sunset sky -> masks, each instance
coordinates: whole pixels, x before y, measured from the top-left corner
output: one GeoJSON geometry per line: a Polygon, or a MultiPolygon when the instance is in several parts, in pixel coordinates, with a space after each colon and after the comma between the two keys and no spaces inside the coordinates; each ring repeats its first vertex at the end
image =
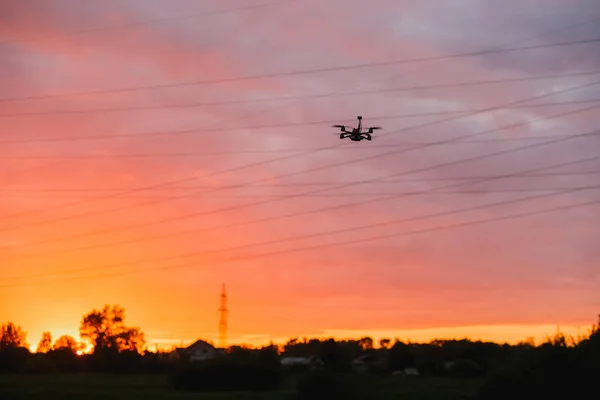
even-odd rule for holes
{"type": "Polygon", "coordinates": [[[129,324],[141,327],[152,347],[217,339],[220,284],[228,285],[229,342],[258,344],[306,336],[382,336],[425,341],[434,337],[469,337],[512,342],[554,333],[558,327],[570,334],[591,326],[600,310],[600,178],[600,11],[596,0],[417,0],[0,0],[0,322],[11,321],[23,326],[34,349],[44,331],[77,336],[82,315],[107,303],[124,306],[129,324]],[[360,114],[366,126],[382,126],[371,141],[342,141],[332,124],[355,125],[360,114]]]}

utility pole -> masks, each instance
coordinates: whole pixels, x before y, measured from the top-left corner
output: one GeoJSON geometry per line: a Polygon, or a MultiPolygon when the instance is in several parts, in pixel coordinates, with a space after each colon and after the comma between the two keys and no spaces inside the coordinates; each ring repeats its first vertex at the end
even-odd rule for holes
{"type": "Polygon", "coordinates": [[[218,311],[220,315],[219,326],[219,347],[225,349],[227,345],[227,326],[228,328],[227,320],[227,316],[228,312],[227,307],[227,297],[225,287],[225,283],[222,286],[222,291],[220,297],[220,307],[218,311]]]}

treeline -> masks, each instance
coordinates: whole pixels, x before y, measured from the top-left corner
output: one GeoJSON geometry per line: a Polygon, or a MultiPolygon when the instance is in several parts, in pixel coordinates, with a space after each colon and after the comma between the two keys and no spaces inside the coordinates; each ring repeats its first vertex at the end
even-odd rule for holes
{"type": "Polygon", "coordinates": [[[64,335],[53,342],[50,332],[44,332],[35,352],[31,354],[27,340],[27,333],[18,325],[11,322],[0,325],[0,373],[95,372],[137,373],[148,371],[164,372],[166,367],[159,358],[159,354],[147,353],[144,333],[138,327],[130,327],[125,324],[125,311],[122,307],[105,305],[102,310],[93,310],[83,316],[79,330],[81,341],[77,341],[72,336],[64,335]],[[92,354],[84,354],[86,340],[93,348],[92,354]]]}
{"type": "Polygon", "coordinates": [[[125,317],[123,308],[106,306],[101,310],[94,310],[83,317],[80,328],[80,337],[93,345],[92,354],[81,354],[82,345],[70,337],[61,337],[53,343],[48,332],[43,335],[35,353],[31,353],[27,347],[26,334],[19,326],[9,323],[2,325],[0,332],[0,373],[64,373],[83,372],[137,374],[168,374],[174,389],[193,391],[254,391],[275,390],[281,387],[286,377],[295,374],[298,378],[298,394],[307,398],[319,398],[316,393],[328,393],[330,398],[348,399],[361,393],[369,393],[368,398],[374,398],[378,385],[370,384],[370,378],[377,375],[386,379],[397,379],[393,375],[412,375],[416,370],[418,377],[407,376],[401,379],[419,379],[424,376],[440,376],[485,380],[479,399],[485,400],[512,398],[517,394],[528,393],[529,398],[540,398],[544,396],[570,393],[570,398],[576,390],[590,387],[600,374],[600,320],[593,325],[588,336],[576,340],[559,334],[538,345],[528,342],[513,345],[465,340],[435,340],[425,344],[383,339],[376,345],[371,338],[344,341],[311,339],[292,339],[282,346],[271,345],[258,348],[230,347],[224,355],[205,361],[193,361],[171,353],[147,351],[144,335],[139,328],[127,327],[124,323],[125,317]],[[312,365],[281,365],[284,357],[310,357],[316,362],[312,365]]]}

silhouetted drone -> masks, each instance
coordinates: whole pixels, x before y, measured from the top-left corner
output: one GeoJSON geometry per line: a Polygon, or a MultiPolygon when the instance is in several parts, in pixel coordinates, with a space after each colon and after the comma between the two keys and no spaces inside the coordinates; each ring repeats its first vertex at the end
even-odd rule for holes
{"type": "Polygon", "coordinates": [[[369,127],[367,132],[362,132],[362,116],[357,116],[359,122],[357,128],[352,128],[352,131],[346,131],[345,126],[343,125],[333,125],[333,127],[340,128],[342,133],[340,135],[340,139],[350,138],[353,141],[360,141],[364,139],[368,140],[372,140],[372,135],[373,131],[377,129],[381,129],[381,127],[369,127]]]}

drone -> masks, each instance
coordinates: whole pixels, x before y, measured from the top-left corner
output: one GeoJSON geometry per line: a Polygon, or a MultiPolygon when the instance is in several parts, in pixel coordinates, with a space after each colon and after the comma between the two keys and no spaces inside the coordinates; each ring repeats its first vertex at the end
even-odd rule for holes
{"type": "Polygon", "coordinates": [[[371,141],[372,137],[371,135],[375,129],[381,129],[381,127],[369,127],[368,132],[364,132],[362,126],[362,116],[357,116],[358,122],[358,128],[352,128],[352,131],[347,131],[346,126],[342,125],[333,125],[333,127],[340,128],[342,133],[340,135],[340,139],[350,138],[353,141],[360,141],[365,139],[371,141]]]}

